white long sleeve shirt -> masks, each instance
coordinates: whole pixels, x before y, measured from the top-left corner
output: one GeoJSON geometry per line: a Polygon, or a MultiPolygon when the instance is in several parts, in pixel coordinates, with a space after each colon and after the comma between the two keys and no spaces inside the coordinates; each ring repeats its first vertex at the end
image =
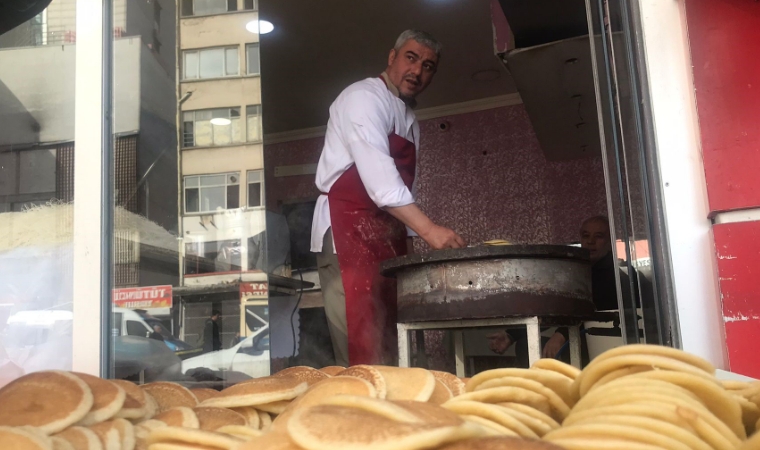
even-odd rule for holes
{"type": "MultiPolygon", "coordinates": [[[[419,125],[413,110],[398,97],[398,92],[383,73],[383,78],[369,78],[358,82],[345,89],[331,105],[324,146],[316,173],[316,186],[322,193],[327,193],[344,172],[355,164],[369,197],[379,208],[404,206],[414,203],[414,196],[404,183],[390,154],[389,135],[394,133],[414,143],[419,153],[419,125]]],[[[322,252],[324,234],[331,227],[330,210],[327,195],[321,195],[317,201],[312,225],[311,252],[322,252]]],[[[409,230],[411,236],[415,234],[409,230]]]]}

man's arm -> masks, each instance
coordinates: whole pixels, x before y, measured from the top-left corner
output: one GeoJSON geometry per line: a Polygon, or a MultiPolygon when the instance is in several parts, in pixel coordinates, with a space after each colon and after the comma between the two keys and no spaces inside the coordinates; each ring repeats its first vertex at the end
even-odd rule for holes
{"type": "Polygon", "coordinates": [[[386,207],[385,210],[390,214],[410,228],[424,240],[434,249],[461,248],[465,246],[467,242],[452,230],[444,227],[439,226],[432,222],[416,204],[413,203],[408,205],[397,207],[386,207]]]}

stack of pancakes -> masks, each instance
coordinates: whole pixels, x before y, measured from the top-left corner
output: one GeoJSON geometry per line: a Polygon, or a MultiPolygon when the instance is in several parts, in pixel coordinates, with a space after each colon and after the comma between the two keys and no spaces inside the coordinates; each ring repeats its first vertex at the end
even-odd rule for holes
{"type": "Polygon", "coordinates": [[[717,382],[714,377],[714,369],[709,363],[680,351],[661,347],[639,345],[617,348],[597,357],[583,372],[553,359],[542,359],[529,369],[499,369],[483,372],[470,379],[424,369],[377,366],[329,367],[319,369],[295,366],[268,377],[249,380],[220,391],[209,389],[188,389],[176,383],[160,382],[139,386],[123,380],[105,380],[83,374],[52,371],[29,374],[0,389],[0,450],[385,450],[447,450],[574,449],[760,450],[760,434],[755,432],[760,413],[760,383],[717,382]]]}

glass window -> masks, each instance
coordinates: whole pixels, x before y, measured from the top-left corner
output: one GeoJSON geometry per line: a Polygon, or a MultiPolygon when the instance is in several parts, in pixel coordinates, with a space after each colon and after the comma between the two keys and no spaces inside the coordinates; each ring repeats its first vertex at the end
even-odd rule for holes
{"type": "Polygon", "coordinates": [[[246,47],[247,74],[252,75],[260,75],[260,49],[259,44],[247,44],[246,47]]]}
{"type": "Polygon", "coordinates": [[[185,213],[214,212],[221,209],[223,210],[239,208],[239,173],[229,173],[227,174],[190,176],[185,177],[185,213]]]}
{"type": "Polygon", "coordinates": [[[264,202],[263,198],[262,179],[262,171],[250,171],[247,173],[248,193],[248,207],[258,207],[263,206],[264,202]]]}
{"type": "Polygon", "coordinates": [[[236,5],[231,4],[228,0],[192,0],[190,7],[183,8],[184,15],[193,15],[197,16],[206,15],[212,15],[237,10],[236,5]]]}
{"type": "Polygon", "coordinates": [[[126,320],[126,327],[127,335],[131,336],[135,336],[146,337],[150,331],[142,322],[131,320],[126,320]]]}
{"type": "Polygon", "coordinates": [[[253,106],[247,106],[246,110],[247,116],[247,142],[258,142],[262,141],[263,137],[261,110],[261,105],[255,105],[253,106]]]}
{"type": "Polygon", "coordinates": [[[183,51],[184,60],[183,79],[187,80],[194,79],[206,79],[219,78],[227,76],[235,76],[239,74],[239,69],[238,46],[232,47],[214,48],[183,51]]]}
{"type": "Polygon", "coordinates": [[[244,9],[246,10],[250,10],[257,11],[258,9],[258,0],[244,0],[244,9]]]}
{"type": "Polygon", "coordinates": [[[222,108],[213,110],[191,111],[183,113],[183,147],[187,148],[194,147],[204,147],[228,145],[243,142],[239,108],[222,108]]]}

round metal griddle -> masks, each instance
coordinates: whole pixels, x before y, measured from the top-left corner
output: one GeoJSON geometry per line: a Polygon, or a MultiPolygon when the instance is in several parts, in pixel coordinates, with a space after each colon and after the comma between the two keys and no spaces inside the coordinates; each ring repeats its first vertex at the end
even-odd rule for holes
{"type": "Polygon", "coordinates": [[[426,254],[414,254],[385,261],[381,266],[381,274],[397,278],[398,321],[402,323],[443,320],[474,319],[517,316],[584,317],[595,311],[591,293],[591,269],[588,251],[577,247],[550,245],[507,245],[503,246],[487,246],[434,251],[426,254]]]}

